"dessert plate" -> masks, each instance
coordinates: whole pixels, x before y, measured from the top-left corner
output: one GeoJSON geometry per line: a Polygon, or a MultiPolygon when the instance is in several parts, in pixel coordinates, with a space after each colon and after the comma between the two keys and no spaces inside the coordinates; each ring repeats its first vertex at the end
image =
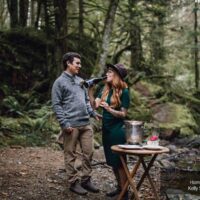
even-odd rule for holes
{"type": "Polygon", "coordinates": [[[118,147],[125,149],[143,149],[143,147],[139,145],[129,145],[126,144],[122,145],[118,145],[118,147]]]}
{"type": "Polygon", "coordinates": [[[144,149],[155,150],[160,150],[164,148],[163,146],[158,146],[148,145],[144,145],[143,147],[144,149]]]}

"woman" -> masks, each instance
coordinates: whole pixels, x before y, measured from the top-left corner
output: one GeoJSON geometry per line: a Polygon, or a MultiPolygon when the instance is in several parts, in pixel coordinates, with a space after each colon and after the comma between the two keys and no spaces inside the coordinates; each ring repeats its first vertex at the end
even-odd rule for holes
{"type": "MultiPolygon", "coordinates": [[[[112,167],[114,173],[116,177],[118,184],[117,190],[107,193],[107,196],[114,196],[120,193],[122,187],[126,181],[126,175],[122,167],[122,164],[118,155],[111,152],[111,145],[123,144],[126,142],[125,137],[124,123],[124,119],[127,114],[127,108],[128,110],[130,100],[128,87],[124,80],[127,74],[127,70],[125,68],[123,64],[117,64],[113,65],[111,64],[107,64],[108,70],[106,74],[107,76],[106,82],[104,87],[102,91],[96,99],[95,102],[95,107],[98,108],[99,106],[103,108],[102,129],[103,135],[102,133],[102,138],[104,149],[107,164],[112,167]]],[[[127,193],[123,199],[128,199],[127,193]]]]}

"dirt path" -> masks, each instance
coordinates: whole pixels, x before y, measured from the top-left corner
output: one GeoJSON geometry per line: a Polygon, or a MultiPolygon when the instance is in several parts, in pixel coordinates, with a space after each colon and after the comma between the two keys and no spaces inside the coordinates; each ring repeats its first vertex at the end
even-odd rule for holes
{"type": "MultiPolygon", "coordinates": [[[[101,189],[100,193],[96,194],[90,193],[86,196],[79,196],[70,192],[67,185],[66,176],[64,169],[63,153],[60,151],[54,150],[50,148],[21,148],[19,149],[5,148],[0,150],[0,199],[3,200],[72,200],[108,200],[112,198],[105,198],[105,192],[111,190],[114,186],[115,181],[112,173],[110,169],[104,165],[97,165],[93,166],[93,174],[92,178],[94,182],[101,189]]],[[[104,159],[102,150],[97,150],[99,151],[95,151],[94,159],[99,161],[103,161],[104,159]]],[[[152,199],[149,190],[145,190],[146,194],[144,199],[152,199]]],[[[142,194],[144,196],[144,192],[141,192],[142,194]]]]}

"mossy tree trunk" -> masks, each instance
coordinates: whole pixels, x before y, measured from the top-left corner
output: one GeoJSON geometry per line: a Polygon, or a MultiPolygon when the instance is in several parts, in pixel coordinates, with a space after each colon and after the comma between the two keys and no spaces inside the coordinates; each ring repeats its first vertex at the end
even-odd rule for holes
{"type": "Polygon", "coordinates": [[[164,18],[160,16],[152,23],[150,33],[150,66],[155,69],[152,70],[155,71],[159,70],[157,64],[158,66],[159,61],[164,60],[165,56],[164,45],[163,46],[164,40],[164,18]]]}
{"type": "Polygon", "coordinates": [[[112,0],[114,1],[110,1],[110,4],[107,13],[104,25],[103,34],[102,43],[100,52],[98,62],[96,71],[93,73],[97,74],[102,75],[104,71],[105,63],[106,65],[106,60],[108,55],[110,39],[111,37],[112,29],[114,22],[116,11],[118,6],[119,0],[112,0]]]}
{"type": "Polygon", "coordinates": [[[137,1],[133,0],[129,0],[129,13],[130,19],[129,17],[130,23],[130,30],[129,28],[131,44],[130,46],[131,54],[131,62],[130,64],[134,71],[141,71],[143,60],[144,60],[143,55],[141,37],[141,30],[139,20],[139,16],[140,14],[136,7],[136,5],[137,1]]]}
{"type": "Polygon", "coordinates": [[[151,71],[155,73],[159,73],[160,67],[161,66],[159,66],[161,62],[165,61],[165,50],[164,45],[165,29],[167,12],[169,4],[169,2],[165,1],[158,1],[154,3],[151,8],[148,8],[147,11],[151,13],[152,17],[152,19],[148,22],[152,22],[148,25],[150,25],[150,29],[148,42],[150,47],[150,53],[149,64],[151,67],[151,71]]]}
{"type": "Polygon", "coordinates": [[[84,0],[79,0],[79,42],[78,47],[80,52],[81,48],[81,43],[83,38],[84,32],[84,5],[83,7],[84,3],[84,0]]]}

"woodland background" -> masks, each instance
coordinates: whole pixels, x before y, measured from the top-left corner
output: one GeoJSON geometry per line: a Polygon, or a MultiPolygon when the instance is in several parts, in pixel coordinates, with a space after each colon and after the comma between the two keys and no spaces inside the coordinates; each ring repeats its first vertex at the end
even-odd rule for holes
{"type": "MultiPolygon", "coordinates": [[[[53,82],[62,71],[61,59],[64,53],[70,51],[79,52],[82,56],[82,71],[81,76],[85,79],[101,76],[104,71],[105,63],[123,63],[129,68],[129,75],[126,81],[129,85],[131,97],[131,104],[128,117],[130,119],[145,121],[145,128],[147,136],[153,131],[159,132],[161,138],[172,140],[175,137],[193,137],[200,134],[200,110],[199,69],[200,30],[199,28],[200,4],[199,0],[115,0],[109,1],[99,0],[1,0],[0,9],[0,140],[0,146],[18,145],[23,146],[41,146],[50,145],[60,129],[51,108],[50,95],[53,82]]],[[[96,131],[100,132],[100,124],[92,122],[96,131]]],[[[100,134],[96,134],[96,139],[100,142],[100,134]]]]}

